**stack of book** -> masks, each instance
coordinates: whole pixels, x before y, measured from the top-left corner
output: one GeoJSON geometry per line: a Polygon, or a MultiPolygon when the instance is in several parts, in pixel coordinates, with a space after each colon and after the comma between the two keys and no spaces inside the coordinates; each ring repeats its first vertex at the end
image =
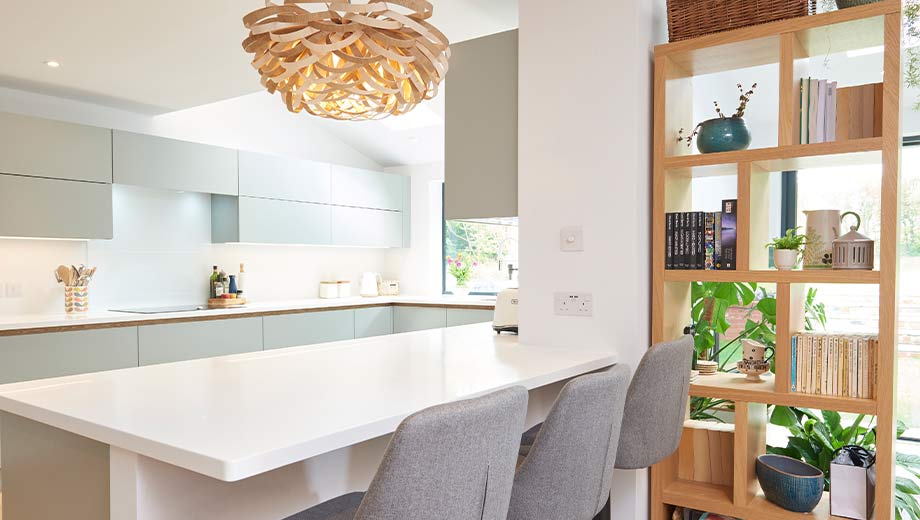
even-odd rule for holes
{"type": "Polygon", "coordinates": [[[831,142],[836,140],[837,110],[837,82],[831,82],[822,79],[802,78],[800,82],[800,144],[831,142]]]}
{"type": "Polygon", "coordinates": [[[800,81],[800,144],[820,143],[841,140],[867,138],[881,135],[881,117],[882,83],[876,83],[838,89],[837,82],[803,77],[800,81]]]}
{"type": "Polygon", "coordinates": [[[791,370],[792,392],[871,399],[875,398],[878,340],[876,335],[841,335],[806,333],[796,333],[792,339],[792,365],[791,370]]]}
{"type": "Polygon", "coordinates": [[[666,213],[665,224],[665,269],[734,270],[736,259],[736,240],[737,200],[722,200],[722,212],[676,212],[666,213]]]}

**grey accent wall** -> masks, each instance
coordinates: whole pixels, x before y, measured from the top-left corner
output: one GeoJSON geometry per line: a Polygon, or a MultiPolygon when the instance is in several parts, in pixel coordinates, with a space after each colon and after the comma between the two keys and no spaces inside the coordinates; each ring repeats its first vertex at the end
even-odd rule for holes
{"type": "Polygon", "coordinates": [[[513,30],[451,45],[449,86],[445,91],[445,219],[475,219],[517,216],[518,138],[518,30],[513,30]]]}

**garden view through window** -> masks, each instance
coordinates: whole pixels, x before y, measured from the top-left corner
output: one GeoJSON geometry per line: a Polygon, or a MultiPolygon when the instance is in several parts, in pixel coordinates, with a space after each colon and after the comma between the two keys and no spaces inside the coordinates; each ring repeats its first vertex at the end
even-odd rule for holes
{"type": "Polygon", "coordinates": [[[518,273],[518,229],[516,225],[460,221],[445,221],[443,240],[443,288],[445,293],[456,294],[494,294],[508,287],[517,287],[518,273]]]}

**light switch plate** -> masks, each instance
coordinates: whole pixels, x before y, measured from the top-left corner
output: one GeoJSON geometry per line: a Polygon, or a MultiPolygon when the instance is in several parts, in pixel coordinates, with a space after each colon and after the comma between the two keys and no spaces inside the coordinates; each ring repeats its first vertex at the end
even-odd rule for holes
{"type": "Polygon", "coordinates": [[[592,293],[587,293],[556,292],[554,295],[555,309],[555,314],[562,316],[575,316],[590,317],[593,313],[593,308],[592,293]]]}
{"type": "Polygon", "coordinates": [[[584,243],[583,230],[581,226],[565,226],[560,231],[560,250],[566,252],[577,252],[584,251],[584,243]]]}

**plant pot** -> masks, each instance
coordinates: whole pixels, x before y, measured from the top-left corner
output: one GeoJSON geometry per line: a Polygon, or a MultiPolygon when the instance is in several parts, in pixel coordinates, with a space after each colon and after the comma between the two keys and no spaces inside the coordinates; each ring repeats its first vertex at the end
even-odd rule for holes
{"type": "Polygon", "coordinates": [[[799,250],[781,249],[773,249],[773,257],[774,265],[777,270],[785,271],[792,270],[795,266],[797,262],[799,254],[799,250]]]}
{"type": "Polygon", "coordinates": [[[456,287],[452,289],[452,294],[456,296],[468,296],[470,292],[470,289],[466,287],[456,287]]]}
{"type": "Polygon", "coordinates": [[[880,0],[836,0],[836,4],[839,9],[844,9],[857,6],[866,5],[878,2],[880,0]]]}
{"type": "Polygon", "coordinates": [[[751,136],[743,118],[737,117],[730,117],[726,118],[714,118],[700,123],[698,134],[696,138],[698,150],[702,153],[712,153],[743,150],[748,148],[751,142],[751,136]]]}

